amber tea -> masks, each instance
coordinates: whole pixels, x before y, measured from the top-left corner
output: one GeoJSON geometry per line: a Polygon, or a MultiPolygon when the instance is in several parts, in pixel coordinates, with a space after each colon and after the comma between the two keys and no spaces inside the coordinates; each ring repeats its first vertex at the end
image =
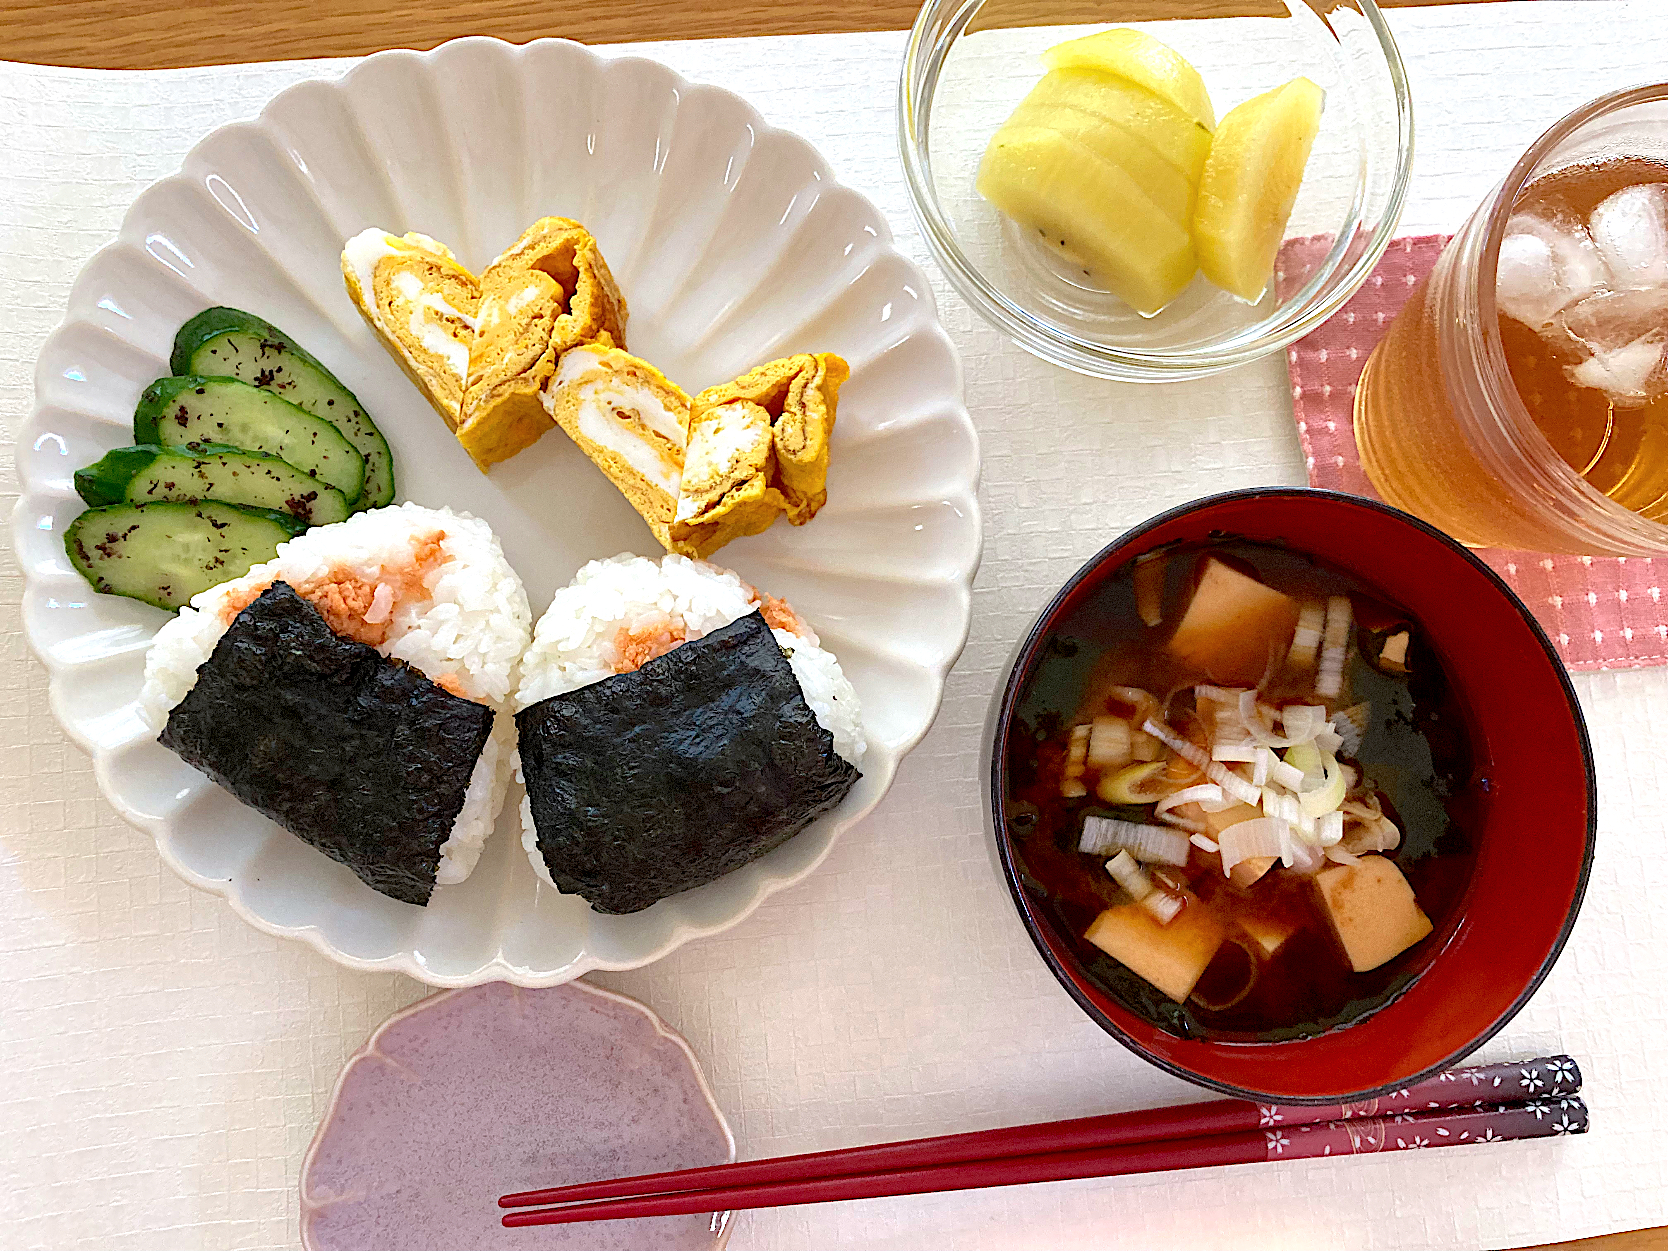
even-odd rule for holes
{"type": "Polygon", "coordinates": [[[1656,555],[1668,547],[1668,392],[1668,85],[1623,91],[1584,106],[1547,132],[1447,245],[1428,280],[1413,292],[1366,364],[1355,397],[1355,431],[1363,468],[1384,498],[1473,545],[1583,554],[1656,555]]]}
{"type": "Polygon", "coordinates": [[[1531,182],[1517,201],[1501,247],[1496,289],[1501,341],[1515,388],[1532,418],[1561,457],[1597,489],[1624,506],[1651,518],[1668,511],[1668,373],[1663,364],[1668,341],[1668,165],[1640,159],[1623,159],[1598,165],[1577,165],[1531,182]]]}

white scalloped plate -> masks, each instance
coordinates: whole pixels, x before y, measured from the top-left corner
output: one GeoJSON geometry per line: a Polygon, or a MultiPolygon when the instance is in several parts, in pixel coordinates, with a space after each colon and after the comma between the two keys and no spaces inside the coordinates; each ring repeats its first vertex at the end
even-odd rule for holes
{"type": "Polygon", "coordinates": [[[573,43],[462,39],[430,52],[373,55],[338,82],[305,82],[280,93],[255,121],[221,127],[133,204],[115,241],[88,262],[36,367],[36,409],[20,434],[15,546],[26,577],[24,630],[51,673],[52,709],[70,737],[92,754],[102,790],[126,819],[153,834],[165,863],[264,931],[300,938],[348,967],[400,970],[434,985],[557,984],[593,968],[634,968],[744,918],[765,896],[810,874],[841,832],[873,808],[937,711],[945,675],[965,642],[980,541],[977,440],[962,402],[960,369],[921,272],[891,246],[887,224],[868,200],[838,183],[809,143],[767,125],[745,100],[642,59],[604,59],[573,43]],[[513,790],[476,873],[420,909],[375,894],[348,871],[246,808],[154,742],[134,715],[146,644],[166,616],[135,601],[92,594],[65,560],[62,529],[80,510],[71,472],[131,438],[130,417],[142,387],[167,371],[170,340],[183,320],[211,303],[243,307],[282,326],[337,373],[379,421],[395,452],[400,498],[472,511],[494,525],[538,612],[586,559],[659,548],[622,497],[559,432],[483,477],[362,323],[341,286],[340,242],[368,225],[433,234],[478,268],[543,214],[574,216],[594,230],[630,304],[629,345],[693,391],[788,351],[835,350],[852,364],[833,439],[827,507],[805,528],[782,525],[724,548],[717,559],[797,606],[837,654],[860,695],[870,747],[862,780],[838,809],[768,856],[715,882],[630,916],[606,917],[538,882],[520,851],[513,790]]]}

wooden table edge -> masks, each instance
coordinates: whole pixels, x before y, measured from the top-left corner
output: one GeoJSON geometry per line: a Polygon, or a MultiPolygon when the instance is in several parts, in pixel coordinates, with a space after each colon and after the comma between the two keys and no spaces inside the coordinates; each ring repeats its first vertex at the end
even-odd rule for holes
{"type": "MultiPolygon", "coordinates": [[[[393,47],[427,50],[457,36],[491,35],[519,43],[552,35],[592,43],[903,30],[912,26],[920,0],[740,0],[718,4],[667,5],[658,0],[593,0],[556,9],[533,0],[439,0],[424,6],[390,5],[374,0],[197,0],[187,7],[150,0],[6,0],[0,7],[0,59],[85,68],[157,69],[322,57],[358,56],[393,47]]],[[[1098,0],[988,0],[979,18],[984,24],[1016,26],[1102,20],[1105,10],[1098,0]]],[[[1120,13],[1126,21],[1284,11],[1277,0],[1124,0],[1120,13]]],[[[1379,0],[1385,7],[1477,2],[1481,0],[1379,0]]]]}

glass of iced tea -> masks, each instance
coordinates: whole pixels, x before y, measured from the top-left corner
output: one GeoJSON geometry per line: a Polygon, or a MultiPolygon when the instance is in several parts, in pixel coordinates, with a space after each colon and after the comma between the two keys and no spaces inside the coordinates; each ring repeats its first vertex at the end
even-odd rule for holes
{"type": "Polygon", "coordinates": [[[1384,498],[1470,544],[1583,554],[1656,555],[1668,547],[1668,83],[1607,94],[1570,114],[1544,133],[1453,237],[1425,284],[1415,290],[1366,365],[1355,399],[1355,431],[1364,468],[1384,498]]]}

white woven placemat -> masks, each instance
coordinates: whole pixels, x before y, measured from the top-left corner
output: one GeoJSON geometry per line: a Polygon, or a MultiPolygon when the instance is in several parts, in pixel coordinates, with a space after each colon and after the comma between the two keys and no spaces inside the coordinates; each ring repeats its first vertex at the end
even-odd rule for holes
{"type": "MultiPolygon", "coordinates": [[[[989,859],[979,817],[980,726],[1017,638],[1054,587],[1107,539],[1155,511],[1212,490],[1304,480],[1281,358],[1209,381],[1154,390],[1087,381],[1041,365],[996,337],[937,278],[910,220],[892,135],[900,34],[636,45],[686,75],[743,91],[772,122],[801,132],[888,215],[905,248],[926,264],[967,370],[967,400],[984,443],[987,540],[971,639],[933,732],[906,763],[889,798],[807,882],[769,901],[743,925],[647,969],[595,979],[647,1002],[690,1038],[748,1157],[1196,1099],[1200,1092],[1135,1060],[1078,1012],[1034,955],[989,859]]],[[[342,971],[301,946],[261,935],[160,867],[148,839],[122,823],[99,796],[85,758],[62,739],[46,708],[45,673],[27,654],[18,625],[20,578],[10,557],[0,564],[0,1200],[0,1246],[11,1248],[280,1248],[294,1246],[298,1164],[341,1062],[383,1016],[424,992],[414,981],[342,971]]],[[[1595,1129],[1584,1139],[865,1202],[743,1214],[731,1246],[752,1249],[1269,1248],[1465,1248],[1511,1246],[1668,1223],[1668,920],[1668,848],[1664,844],[1668,670],[1578,676],[1598,753],[1602,807],[1599,857],[1580,926],[1549,982],[1484,1057],[1569,1051],[1582,1061],[1595,1129]]],[[[32,359],[61,314],[70,281],[145,184],[174,170],[192,142],[302,77],[340,73],[339,61],[137,74],[0,67],[0,417],[6,511],[15,495],[10,440],[31,403],[32,359]]],[[[1668,33],[1656,3],[1538,1],[1393,11],[1417,99],[1419,161],[1405,233],[1452,229],[1535,134],[1570,107],[1607,89],[1662,76],[1668,33]]]]}

